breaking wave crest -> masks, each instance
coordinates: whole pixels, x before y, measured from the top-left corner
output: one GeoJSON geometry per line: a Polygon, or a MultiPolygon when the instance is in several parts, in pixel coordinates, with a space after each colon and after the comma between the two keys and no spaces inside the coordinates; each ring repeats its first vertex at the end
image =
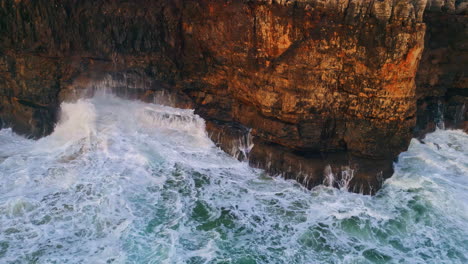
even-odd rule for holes
{"type": "Polygon", "coordinates": [[[424,142],[414,140],[395,166],[396,171],[376,196],[364,196],[320,185],[309,192],[294,181],[268,177],[260,170],[253,169],[222,152],[207,137],[203,120],[191,111],[121,99],[108,95],[63,104],[61,118],[53,134],[37,141],[22,138],[5,129],[0,131],[0,263],[388,263],[468,263],[468,135],[460,131],[439,130],[427,136],[424,142]]]}

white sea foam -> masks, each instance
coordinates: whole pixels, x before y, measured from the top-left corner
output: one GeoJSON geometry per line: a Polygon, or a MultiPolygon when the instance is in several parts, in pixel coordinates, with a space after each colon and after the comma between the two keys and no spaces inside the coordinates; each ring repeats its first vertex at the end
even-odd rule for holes
{"type": "Polygon", "coordinates": [[[203,120],[191,111],[119,99],[110,95],[99,95],[94,98],[63,104],[61,119],[53,134],[37,141],[22,138],[5,129],[0,132],[0,263],[383,263],[468,263],[468,137],[464,132],[439,130],[427,136],[424,144],[414,139],[395,167],[395,175],[385,183],[383,189],[374,197],[350,193],[342,190],[321,186],[309,191],[293,181],[267,177],[262,171],[253,169],[220,151],[206,136],[203,120]]]}

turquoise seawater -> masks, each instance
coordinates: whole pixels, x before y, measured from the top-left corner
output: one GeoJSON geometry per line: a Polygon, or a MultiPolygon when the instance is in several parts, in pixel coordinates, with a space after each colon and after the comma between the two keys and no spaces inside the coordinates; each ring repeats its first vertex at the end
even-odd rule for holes
{"type": "Polygon", "coordinates": [[[262,172],[234,159],[217,148],[206,135],[204,121],[191,111],[121,99],[108,95],[62,104],[62,117],[53,134],[37,141],[25,139],[6,129],[0,131],[0,263],[295,263],[468,263],[468,135],[460,131],[439,130],[427,136],[423,143],[413,139],[407,152],[401,154],[393,175],[375,197],[365,196],[323,186],[308,191],[296,182],[267,176],[262,172]]]}

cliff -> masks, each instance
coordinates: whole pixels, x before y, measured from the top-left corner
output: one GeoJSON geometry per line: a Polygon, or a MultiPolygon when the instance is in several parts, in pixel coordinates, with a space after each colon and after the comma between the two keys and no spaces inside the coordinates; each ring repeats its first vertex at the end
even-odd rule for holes
{"type": "MultiPolygon", "coordinates": [[[[450,11],[457,25],[466,28],[465,15],[455,8],[463,8],[449,1],[431,1],[428,6],[435,15],[425,14],[426,0],[396,0],[392,1],[350,0],[322,1],[318,0],[272,1],[147,0],[117,1],[40,0],[36,1],[2,0],[0,7],[0,121],[19,132],[36,138],[52,132],[60,103],[109,73],[122,84],[119,89],[130,89],[139,98],[149,100],[160,91],[166,91],[177,97],[177,106],[195,107],[198,114],[206,119],[210,133],[223,149],[232,152],[234,139],[246,137],[249,130],[254,139],[255,146],[249,154],[251,164],[265,168],[271,172],[300,180],[310,187],[324,181],[324,168],[329,164],[336,175],[345,167],[354,169],[355,177],[353,184],[368,193],[378,188],[382,178],[391,175],[391,162],[398,154],[406,149],[413,134],[417,115],[422,116],[426,108],[417,113],[416,100],[434,94],[432,87],[441,87],[454,62],[461,60],[466,63],[466,51],[457,48],[464,57],[455,55],[445,66],[431,60],[424,47],[426,27],[423,18],[428,21],[429,46],[437,36],[437,20],[446,21],[442,14],[450,11]],[[417,90],[415,81],[421,56],[441,71],[441,78],[431,83],[431,69],[425,67],[418,74],[419,86],[417,90]]],[[[436,51],[443,55],[452,50],[436,51]]]]}

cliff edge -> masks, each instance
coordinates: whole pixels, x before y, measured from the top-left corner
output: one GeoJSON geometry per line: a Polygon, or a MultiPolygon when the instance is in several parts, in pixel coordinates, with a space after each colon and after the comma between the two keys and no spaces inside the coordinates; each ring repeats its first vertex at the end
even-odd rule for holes
{"type": "MultiPolygon", "coordinates": [[[[233,139],[253,136],[255,147],[248,153],[251,164],[303,182],[309,187],[322,183],[327,172],[342,176],[344,170],[352,170],[355,175],[352,185],[362,192],[373,193],[380,186],[382,179],[391,175],[392,160],[407,148],[417,123],[417,116],[428,116],[426,107],[420,103],[444,86],[454,64],[466,65],[466,49],[447,43],[436,42],[440,22],[449,23],[466,31],[465,3],[457,1],[395,0],[391,1],[357,0],[285,0],[217,1],[207,0],[111,1],[43,0],[33,1],[3,0],[0,5],[0,125],[12,127],[16,131],[36,138],[52,132],[60,102],[69,98],[106,74],[123,83],[119,89],[131,89],[139,99],[147,99],[162,90],[176,95],[178,107],[194,107],[197,113],[207,120],[207,127],[213,139],[229,152],[233,147],[233,139]],[[438,53],[447,64],[431,60],[438,53]],[[432,71],[439,71],[441,77],[433,81],[432,71]]],[[[465,66],[451,80],[455,87],[466,87],[465,66]]],[[[466,44],[466,38],[454,37],[456,43],[466,44]]],[[[420,131],[428,129],[426,124],[420,124],[420,131]]],[[[445,96],[446,91],[442,91],[436,96],[445,96]]]]}

